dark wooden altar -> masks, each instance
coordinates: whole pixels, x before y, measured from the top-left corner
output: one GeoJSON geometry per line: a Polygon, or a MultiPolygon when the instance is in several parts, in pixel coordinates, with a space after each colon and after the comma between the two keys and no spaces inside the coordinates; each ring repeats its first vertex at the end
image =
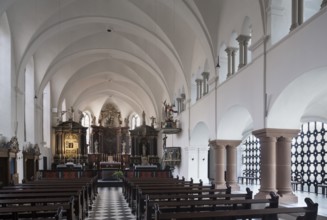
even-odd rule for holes
{"type": "Polygon", "coordinates": [[[113,161],[122,163],[123,168],[126,164],[126,158],[128,158],[129,144],[129,135],[128,131],[129,127],[108,127],[91,125],[91,129],[92,128],[90,149],[89,158],[92,162],[92,164],[96,164],[98,168],[101,162],[111,162],[113,161]]]}
{"type": "Polygon", "coordinates": [[[158,150],[157,149],[157,143],[158,135],[159,131],[157,130],[152,126],[150,126],[146,125],[145,120],[145,114],[143,111],[143,121],[141,126],[137,127],[133,130],[130,130],[131,141],[132,143],[132,154],[130,158],[131,162],[131,164],[135,165],[142,164],[142,165],[153,164],[159,165],[159,158],[157,154],[158,150]]]}

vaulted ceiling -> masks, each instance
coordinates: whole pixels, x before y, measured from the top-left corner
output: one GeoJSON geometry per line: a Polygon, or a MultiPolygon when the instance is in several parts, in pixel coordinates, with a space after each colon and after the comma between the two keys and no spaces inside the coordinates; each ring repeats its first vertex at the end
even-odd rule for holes
{"type": "Polygon", "coordinates": [[[88,111],[97,116],[100,114],[101,108],[105,103],[110,102],[117,106],[125,117],[134,112],[140,113],[144,110],[148,116],[160,117],[163,100],[170,102],[182,92],[189,96],[193,77],[199,67],[214,71],[216,57],[215,53],[217,33],[219,22],[219,11],[225,1],[218,0],[85,0],[0,0],[0,13],[5,15],[9,23],[14,49],[13,54],[16,66],[17,82],[22,81],[26,67],[32,60],[34,64],[36,95],[41,97],[45,87],[50,81],[51,93],[51,107],[60,109],[64,99],[68,108],[72,106],[82,111],[88,111]]]}

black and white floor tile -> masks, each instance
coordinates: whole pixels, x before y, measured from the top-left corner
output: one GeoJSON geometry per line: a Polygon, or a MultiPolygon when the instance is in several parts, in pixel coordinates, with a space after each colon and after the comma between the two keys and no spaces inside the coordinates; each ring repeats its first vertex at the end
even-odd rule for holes
{"type": "MultiPolygon", "coordinates": [[[[123,196],[121,187],[98,187],[98,194],[95,200],[86,220],[136,220],[136,216],[131,213],[131,210],[128,205],[123,196]]],[[[304,201],[303,203],[305,197],[309,197],[315,202],[319,203],[318,212],[318,220],[327,220],[327,200],[326,196],[322,195],[317,195],[312,193],[308,193],[296,191],[295,193],[298,197],[300,201],[296,204],[292,204],[295,206],[305,206],[304,201]]],[[[255,194],[258,192],[259,185],[250,185],[252,186],[241,185],[241,190],[245,190],[245,187],[249,187],[255,194]]]]}
{"type": "Polygon", "coordinates": [[[98,187],[98,194],[96,199],[93,204],[92,208],[89,212],[87,220],[135,220],[136,218],[131,212],[131,210],[125,200],[123,196],[121,187],[98,187]]]}

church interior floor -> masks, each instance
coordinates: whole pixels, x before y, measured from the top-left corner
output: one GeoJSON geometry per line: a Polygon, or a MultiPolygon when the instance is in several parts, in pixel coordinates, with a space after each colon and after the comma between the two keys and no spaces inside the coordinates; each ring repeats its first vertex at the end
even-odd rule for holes
{"type": "MultiPolygon", "coordinates": [[[[301,206],[305,207],[307,205],[304,201],[305,198],[308,197],[315,203],[318,203],[318,216],[317,220],[327,220],[327,197],[321,194],[310,193],[306,192],[299,191],[295,191],[294,193],[298,198],[298,203],[287,204],[280,202],[281,207],[282,206],[293,207],[297,207],[301,206]]],[[[240,184],[241,189],[240,190],[244,192],[246,188],[247,187],[248,187],[253,191],[253,195],[256,195],[259,191],[260,185],[250,185],[240,184]]]]}
{"type": "Polygon", "coordinates": [[[98,187],[98,194],[92,206],[92,210],[90,210],[88,216],[85,220],[134,220],[137,218],[132,214],[128,205],[123,196],[121,187],[98,187]]]}
{"type": "MultiPolygon", "coordinates": [[[[89,214],[86,220],[135,220],[136,218],[132,213],[122,194],[122,190],[121,187],[98,187],[98,194],[93,204],[92,210],[89,211],[89,214]]],[[[295,193],[298,197],[299,202],[295,204],[287,204],[287,206],[306,206],[304,202],[304,197],[309,197],[315,202],[319,204],[318,209],[318,220],[327,220],[327,197],[320,194],[309,193],[297,191],[295,193]]],[[[241,185],[241,191],[245,191],[245,188],[248,187],[252,190],[254,195],[258,192],[259,185],[251,185],[247,186],[245,185],[241,185]]],[[[284,206],[285,204],[280,203],[284,206]]]]}

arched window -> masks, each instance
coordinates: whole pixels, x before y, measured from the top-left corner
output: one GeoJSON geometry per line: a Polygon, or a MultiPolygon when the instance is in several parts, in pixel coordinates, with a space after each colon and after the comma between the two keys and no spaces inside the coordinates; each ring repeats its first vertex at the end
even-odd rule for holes
{"type": "Polygon", "coordinates": [[[12,112],[10,106],[11,101],[12,97],[11,87],[12,83],[11,84],[12,79],[11,68],[11,43],[10,30],[8,20],[5,12],[0,18],[0,103],[6,103],[8,107],[4,108],[0,108],[0,134],[6,136],[10,136],[11,126],[12,112]]]}
{"type": "Polygon", "coordinates": [[[51,141],[51,120],[50,116],[51,110],[51,106],[50,108],[51,102],[50,104],[51,96],[50,91],[51,91],[50,87],[50,83],[48,82],[44,90],[43,91],[43,140],[45,144],[44,147],[49,147],[50,149],[51,141]]]}
{"type": "MultiPolygon", "coordinates": [[[[64,99],[62,103],[61,110],[63,112],[65,112],[67,110],[66,103],[66,99],[64,99]]],[[[62,121],[64,121],[62,122],[67,121],[67,114],[63,114],[62,117],[62,121]]]]}
{"type": "Polygon", "coordinates": [[[132,118],[132,123],[131,121],[132,125],[132,129],[134,129],[139,126],[140,126],[140,119],[139,115],[135,114],[132,118]]]}
{"type": "Polygon", "coordinates": [[[35,134],[34,136],[35,128],[35,117],[34,110],[35,112],[34,105],[35,94],[34,89],[34,62],[33,57],[28,64],[27,63],[25,74],[25,130],[25,141],[33,143],[35,143],[35,134]]]}
{"type": "Polygon", "coordinates": [[[81,123],[83,127],[87,127],[88,129],[86,131],[86,143],[88,147],[87,153],[88,151],[89,153],[89,144],[90,140],[89,142],[90,136],[90,117],[88,113],[86,112],[81,113],[83,114],[83,117],[81,123]]]}

